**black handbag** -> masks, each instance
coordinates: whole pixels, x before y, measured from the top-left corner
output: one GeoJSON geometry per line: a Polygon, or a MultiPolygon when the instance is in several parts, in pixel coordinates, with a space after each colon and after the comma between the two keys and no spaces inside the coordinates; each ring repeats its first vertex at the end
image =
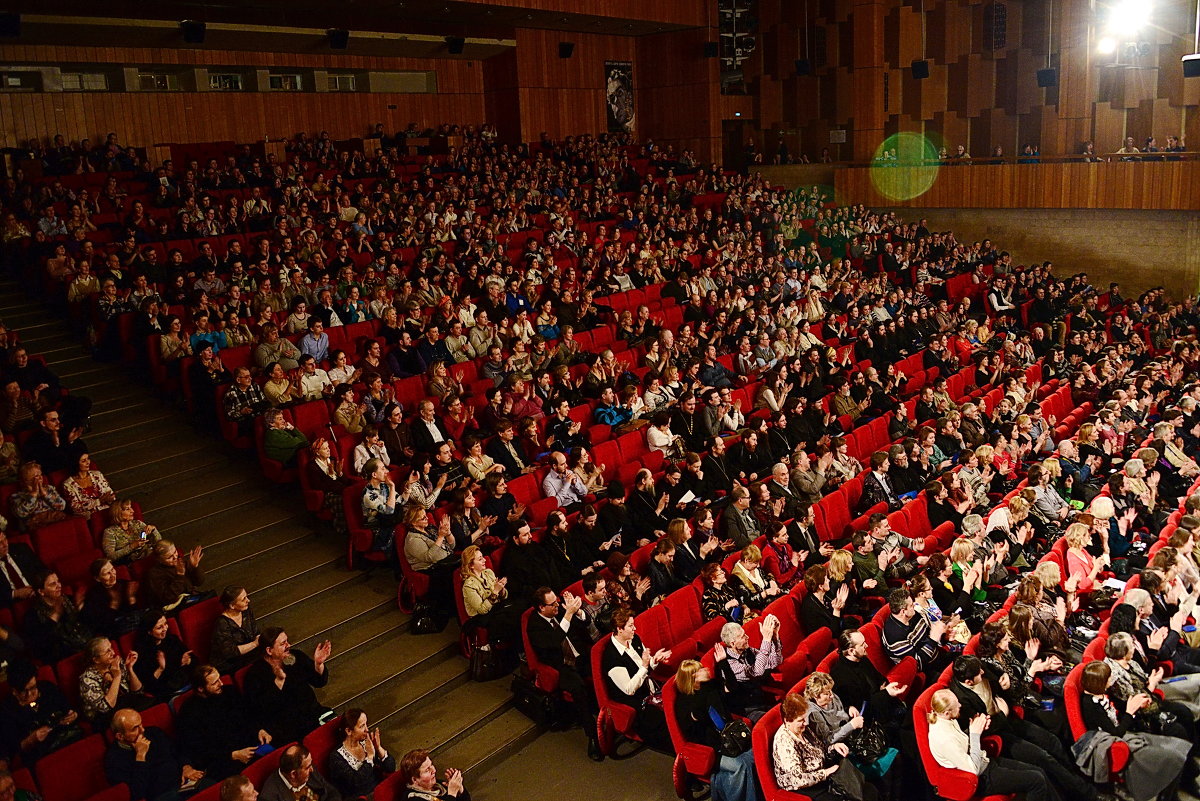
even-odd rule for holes
{"type": "Polygon", "coordinates": [[[502,666],[498,653],[489,646],[478,646],[472,651],[470,662],[470,675],[473,681],[486,682],[499,678],[502,674],[502,666]]]}
{"type": "Polygon", "coordinates": [[[864,775],[847,758],[843,758],[838,764],[838,769],[828,779],[830,790],[834,796],[852,801],[874,801],[878,796],[878,792],[874,786],[866,782],[864,775]]]}
{"type": "Polygon", "coordinates": [[[714,707],[709,706],[709,715],[714,725],[718,730],[718,750],[724,756],[735,758],[750,750],[752,743],[751,729],[745,721],[737,719],[726,722],[714,707]]]}
{"type": "Polygon", "coordinates": [[[514,706],[523,714],[539,726],[550,726],[555,723],[556,715],[555,703],[551,694],[538,687],[534,677],[524,667],[514,675],[511,687],[514,697],[514,706]]]}
{"type": "Polygon", "coordinates": [[[433,605],[426,602],[419,602],[414,610],[412,620],[411,629],[414,634],[427,634],[440,633],[446,626],[448,621],[445,616],[436,611],[433,605]]]}
{"type": "Polygon", "coordinates": [[[852,732],[847,739],[846,743],[853,757],[862,764],[874,763],[886,753],[889,747],[886,734],[880,725],[876,723],[866,723],[863,727],[852,732]]]}

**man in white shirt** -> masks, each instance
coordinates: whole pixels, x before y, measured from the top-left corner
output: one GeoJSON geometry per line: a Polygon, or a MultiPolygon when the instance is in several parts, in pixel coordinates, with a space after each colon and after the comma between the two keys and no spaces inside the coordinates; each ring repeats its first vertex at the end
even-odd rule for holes
{"type": "Polygon", "coordinates": [[[310,354],[305,354],[300,357],[299,362],[301,372],[299,384],[302,398],[306,400],[318,400],[323,398],[331,392],[333,387],[332,382],[326,371],[318,367],[314,356],[310,354]]]}
{"type": "Polygon", "coordinates": [[[579,476],[573,471],[568,469],[566,457],[562,452],[555,452],[552,457],[553,461],[552,468],[543,481],[543,491],[546,497],[557,499],[561,507],[570,511],[576,506],[582,503],[587,494],[586,488],[579,476]]]}

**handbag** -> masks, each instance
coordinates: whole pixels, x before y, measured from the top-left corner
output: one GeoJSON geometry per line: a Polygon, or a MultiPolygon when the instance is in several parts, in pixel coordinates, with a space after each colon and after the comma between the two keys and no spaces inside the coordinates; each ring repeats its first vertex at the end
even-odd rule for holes
{"type": "Polygon", "coordinates": [[[709,715],[714,725],[718,730],[718,750],[724,756],[735,758],[750,750],[752,743],[752,734],[747,722],[737,719],[726,723],[716,708],[709,706],[709,715]]]}
{"type": "Polygon", "coordinates": [[[873,763],[882,757],[889,747],[886,734],[878,723],[871,722],[852,732],[847,739],[846,743],[853,757],[861,763],[873,763]]]}
{"type": "Polygon", "coordinates": [[[419,602],[414,610],[411,627],[413,634],[428,634],[439,633],[446,627],[448,620],[436,611],[432,604],[425,602],[419,602]]]}
{"type": "Polygon", "coordinates": [[[502,673],[502,666],[498,653],[487,644],[473,649],[471,656],[469,669],[472,680],[479,682],[488,682],[500,677],[502,673]]]}
{"type": "Polygon", "coordinates": [[[555,702],[551,694],[539,688],[533,675],[524,667],[515,673],[510,687],[514,697],[514,706],[523,714],[539,726],[550,726],[555,722],[556,716],[555,702]]]}

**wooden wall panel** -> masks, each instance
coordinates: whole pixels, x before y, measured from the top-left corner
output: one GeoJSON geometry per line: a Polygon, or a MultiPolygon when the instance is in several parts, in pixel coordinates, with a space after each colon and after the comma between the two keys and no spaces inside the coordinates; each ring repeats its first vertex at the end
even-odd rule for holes
{"type": "Polygon", "coordinates": [[[576,14],[581,13],[640,20],[651,20],[690,26],[705,24],[704,3],[697,0],[589,0],[584,4],[571,0],[487,0],[495,5],[576,14]]]}
{"type": "Polygon", "coordinates": [[[662,145],[694,150],[703,162],[718,159],[721,151],[721,119],[725,117],[719,105],[723,99],[718,90],[719,60],[704,58],[703,51],[705,41],[715,40],[715,33],[706,27],[692,30],[647,36],[636,39],[635,66],[635,87],[639,120],[638,134],[662,145]]]}
{"type": "MultiPolygon", "coordinates": [[[[930,189],[918,197],[906,201],[888,197],[878,192],[872,179],[873,168],[855,167],[838,169],[834,175],[838,202],[921,208],[1032,208],[1200,210],[1200,161],[1179,162],[1137,162],[981,165],[942,167],[930,189]]],[[[900,178],[900,183],[916,182],[927,168],[888,167],[889,179],[900,178]]]]}
{"type": "Polygon", "coordinates": [[[446,122],[482,122],[484,114],[483,94],[431,95],[397,94],[141,93],[7,94],[0,106],[0,142],[7,146],[60,133],[72,140],[91,138],[94,144],[110,131],[118,133],[121,142],[142,147],[155,144],[221,141],[254,142],[266,136],[276,139],[300,132],[326,130],[337,139],[363,136],[374,122],[383,122],[388,131],[404,129],[411,120],[425,126],[446,122]]]}
{"type": "MultiPolygon", "coordinates": [[[[581,133],[599,133],[606,130],[604,61],[635,61],[636,39],[621,36],[591,35],[520,28],[516,33],[517,72],[520,89],[522,139],[535,142],[543,132],[555,138],[581,133]],[[571,59],[558,58],[558,45],[564,41],[573,42],[575,46],[571,59]]],[[[639,89],[635,64],[635,92],[639,89]]]]}
{"type": "MultiPolygon", "coordinates": [[[[800,84],[791,76],[775,74],[787,62],[788,36],[803,40],[803,12],[761,13],[760,39],[776,41],[779,49],[769,68],[753,57],[745,65],[748,83],[761,95],[757,123],[763,128],[773,119],[780,128],[813,132],[845,127],[854,158],[866,158],[888,133],[899,129],[903,117],[921,121],[929,138],[950,141],[969,130],[971,151],[978,155],[999,144],[1009,154],[1027,144],[1038,146],[1044,156],[1077,152],[1084,141],[1095,140],[1098,150],[1114,150],[1127,133],[1141,143],[1152,133],[1162,143],[1167,135],[1186,131],[1200,137],[1200,80],[1184,81],[1178,58],[1190,49],[1194,0],[1157,0],[1152,24],[1137,37],[1150,45],[1149,54],[1119,68],[1109,67],[1096,51],[1108,5],[1086,0],[1002,0],[1007,10],[1006,42],[1001,49],[986,49],[982,27],[987,0],[822,0],[811,5],[810,26],[825,29],[829,60],[816,66],[813,81],[820,85],[819,108],[787,96],[800,84]],[[927,37],[924,55],[930,62],[930,79],[915,81],[909,71],[911,60],[921,57],[922,6],[927,37]],[[1036,85],[1036,72],[1047,65],[1047,49],[1059,71],[1057,88],[1042,89],[1036,85]],[[880,114],[876,104],[884,74],[889,76],[889,101],[880,114]]],[[[745,135],[762,135],[751,127],[745,135]]],[[[800,4],[782,3],[793,10],[800,4]]]]}

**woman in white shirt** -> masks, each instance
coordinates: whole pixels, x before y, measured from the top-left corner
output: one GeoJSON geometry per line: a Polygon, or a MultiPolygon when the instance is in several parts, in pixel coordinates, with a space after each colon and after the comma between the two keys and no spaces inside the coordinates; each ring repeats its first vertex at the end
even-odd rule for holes
{"type": "Polygon", "coordinates": [[[1027,801],[1042,801],[1058,797],[1051,793],[1049,781],[1041,769],[1028,764],[1000,757],[990,758],[983,750],[981,736],[989,721],[988,716],[978,715],[971,720],[965,731],[959,723],[960,703],[951,690],[942,688],[933,694],[930,705],[928,737],[929,749],[936,762],[944,768],[960,770],[978,776],[977,797],[1014,793],[1023,794],[1027,801]]]}
{"type": "MultiPolygon", "coordinates": [[[[612,615],[613,635],[604,649],[602,664],[603,676],[609,696],[613,701],[630,706],[639,711],[634,725],[638,736],[650,747],[672,749],[661,704],[649,703],[649,699],[657,695],[659,688],[650,675],[658,665],[670,659],[671,650],[661,649],[651,655],[637,635],[633,610],[621,606],[612,615]]],[[[569,613],[573,605],[578,609],[578,599],[564,592],[564,602],[569,613]]]]}

